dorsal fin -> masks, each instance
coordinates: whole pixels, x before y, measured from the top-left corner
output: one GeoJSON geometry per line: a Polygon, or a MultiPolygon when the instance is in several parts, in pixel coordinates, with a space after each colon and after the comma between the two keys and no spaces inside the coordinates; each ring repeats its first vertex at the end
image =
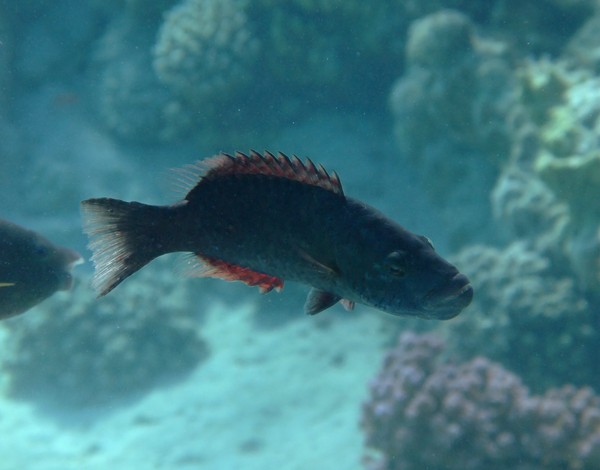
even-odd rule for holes
{"type": "Polygon", "coordinates": [[[252,149],[248,155],[238,151],[233,155],[222,153],[175,171],[179,177],[179,186],[190,192],[201,180],[208,180],[234,174],[246,174],[265,175],[285,178],[307,184],[320,187],[338,194],[343,195],[343,190],[338,175],[333,171],[330,175],[321,164],[315,165],[309,158],[304,162],[294,154],[291,158],[280,152],[276,156],[267,151],[262,155],[252,149]]]}

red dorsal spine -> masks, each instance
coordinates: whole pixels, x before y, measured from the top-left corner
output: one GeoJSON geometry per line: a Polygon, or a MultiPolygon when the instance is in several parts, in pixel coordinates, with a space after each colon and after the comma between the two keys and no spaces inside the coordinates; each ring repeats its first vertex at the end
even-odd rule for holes
{"type": "Polygon", "coordinates": [[[180,185],[186,187],[188,191],[204,180],[210,180],[229,175],[240,174],[247,174],[264,175],[284,178],[319,187],[343,196],[343,190],[338,175],[333,171],[330,175],[321,164],[315,165],[309,158],[304,162],[294,154],[291,158],[280,152],[276,156],[268,151],[262,154],[252,150],[248,155],[238,151],[233,155],[222,153],[177,171],[180,178],[180,185]]]}

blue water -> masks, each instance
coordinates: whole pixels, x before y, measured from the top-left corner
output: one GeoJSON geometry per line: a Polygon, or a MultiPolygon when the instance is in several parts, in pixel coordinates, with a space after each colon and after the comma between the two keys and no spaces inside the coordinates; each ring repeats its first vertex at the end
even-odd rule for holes
{"type": "Polygon", "coordinates": [[[341,469],[600,468],[600,386],[598,370],[600,275],[600,142],[596,135],[600,111],[597,15],[591,2],[487,2],[485,9],[472,2],[444,1],[405,2],[222,0],[69,0],[0,2],[0,217],[42,233],[52,241],[91,257],[81,226],[79,201],[103,196],[167,205],[181,198],[170,170],[222,152],[271,150],[308,157],[340,175],[345,193],[371,204],[410,230],[425,235],[472,280],[475,302],[455,319],[443,322],[396,317],[359,305],[350,313],[338,305],[312,318],[301,313],[308,287],[288,282],[283,292],[265,294],[239,283],[182,276],[182,258],[171,254],[152,263],[100,300],[89,285],[94,268],[90,260],[74,268],[75,285],[70,292],[59,292],[21,316],[0,322],[0,469],[341,469]],[[387,375],[381,364],[402,331],[431,331],[446,343],[436,367],[387,375]],[[409,392],[438,408],[411,413],[403,395],[377,395],[376,390],[404,390],[406,380],[421,384],[409,392]],[[473,392],[472,358],[481,356],[494,363],[479,393],[473,392]],[[369,409],[392,418],[365,425],[369,409]],[[510,385],[523,384],[514,401],[506,399],[510,385]],[[438,396],[414,377],[430,377],[438,396]],[[544,409],[532,418],[525,410],[532,402],[544,409]],[[447,363],[463,366],[446,377],[447,363]],[[554,392],[568,384],[575,392],[554,392]]]}

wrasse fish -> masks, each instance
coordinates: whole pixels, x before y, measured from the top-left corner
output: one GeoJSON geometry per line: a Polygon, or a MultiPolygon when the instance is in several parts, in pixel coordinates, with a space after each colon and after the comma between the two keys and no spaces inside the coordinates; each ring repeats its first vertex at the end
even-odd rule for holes
{"type": "Polygon", "coordinates": [[[194,275],[242,281],[265,292],[283,287],[284,280],[296,281],[312,286],[304,307],[306,313],[315,314],[339,302],[349,310],[358,302],[394,314],[446,320],[455,316],[471,303],[473,291],[467,278],[436,253],[428,238],[410,232],[367,205],[344,195],[338,175],[309,160],[252,151],[247,155],[239,152],[234,155],[220,154],[190,166],[183,174],[191,187],[184,199],[172,205],[156,206],[107,198],[82,200],[84,230],[89,236],[95,270],[92,284],[99,296],[104,295],[156,257],[173,252],[192,252],[199,263],[194,275]]]}
{"type": "Polygon", "coordinates": [[[68,290],[72,284],[72,277],[70,273],[71,267],[81,261],[81,256],[73,250],[55,245],[45,238],[37,233],[7,221],[0,219],[0,320],[23,313],[32,307],[46,299],[58,290],[68,290]]]}

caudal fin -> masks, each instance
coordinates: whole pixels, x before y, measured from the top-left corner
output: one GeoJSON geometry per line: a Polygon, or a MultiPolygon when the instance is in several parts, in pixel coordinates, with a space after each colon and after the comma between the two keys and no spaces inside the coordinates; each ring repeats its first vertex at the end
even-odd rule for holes
{"type": "Polygon", "coordinates": [[[84,232],[89,236],[89,247],[93,253],[92,260],[95,266],[95,271],[92,284],[98,295],[102,296],[108,293],[124,280],[155,258],[165,253],[164,248],[160,241],[162,237],[161,226],[164,230],[165,212],[168,208],[123,201],[109,198],[87,199],[81,202],[84,232]]]}

